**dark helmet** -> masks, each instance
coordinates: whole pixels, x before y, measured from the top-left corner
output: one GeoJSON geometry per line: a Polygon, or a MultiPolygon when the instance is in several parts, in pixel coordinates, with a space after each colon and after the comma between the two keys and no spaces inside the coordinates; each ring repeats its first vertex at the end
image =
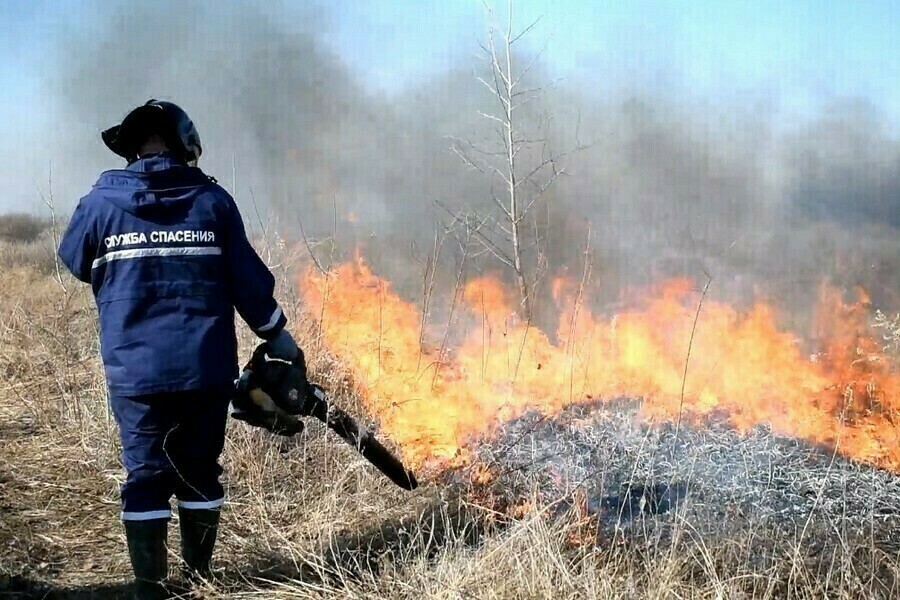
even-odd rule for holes
{"type": "Polygon", "coordinates": [[[168,148],[180,156],[186,163],[195,165],[202,152],[200,137],[191,119],[183,109],[174,103],[154,99],[150,99],[143,105],[132,110],[121,123],[102,132],[101,137],[108,148],[116,154],[124,158],[130,163],[138,159],[138,149],[152,135],[157,134],[165,141],[168,148]]]}

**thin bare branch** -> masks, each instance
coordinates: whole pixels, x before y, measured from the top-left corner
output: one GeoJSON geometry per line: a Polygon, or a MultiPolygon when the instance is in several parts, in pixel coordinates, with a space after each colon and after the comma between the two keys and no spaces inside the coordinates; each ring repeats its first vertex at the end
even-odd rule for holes
{"type": "Polygon", "coordinates": [[[502,172],[498,167],[492,167],[492,171],[501,178],[503,182],[507,185],[511,185],[511,182],[507,174],[502,172]]]}
{"type": "Polygon", "coordinates": [[[68,293],[68,289],[63,279],[60,257],[57,250],[60,244],[61,234],[58,224],[52,187],[52,163],[48,168],[48,189],[46,197],[38,186],[38,193],[47,208],[48,208],[51,222],[50,227],[51,238],[53,246],[51,250],[54,260],[54,264],[55,276],[57,281],[64,293],[68,293]]]}
{"type": "Polygon", "coordinates": [[[484,170],[477,165],[465,154],[455,145],[451,145],[451,150],[467,165],[471,168],[483,174],[484,170]]]}
{"type": "Polygon", "coordinates": [[[493,85],[487,81],[482,77],[478,76],[476,76],[476,80],[480,82],[493,94],[497,93],[496,92],[494,85],[493,85]]]}
{"type": "Polygon", "coordinates": [[[522,31],[510,40],[509,43],[511,45],[513,44],[529,32],[543,19],[543,15],[538,17],[538,18],[522,31]]]}
{"type": "Polygon", "coordinates": [[[678,417],[676,422],[675,437],[677,438],[682,420],[684,403],[684,397],[688,370],[696,329],[703,303],[712,282],[712,277],[706,272],[707,280],[702,292],[695,314],[687,350],[681,388],[678,417]]]}
{"type": "Polygon", "coordinates": [[[455,212],[439,201],[435,201],[436,204],[453,218],[458,218],[467,225],[467,232],[477,237],[482,246],[496,258],[509,267],[514,268],[515,263],[513,258],[509,256],[483,233],[482,230],[487,222],[487,218],[479,223],[477,214],[463,214],[455,212]],[[468,224],[473,221],[478,224],[473,228],[468,224]]]}
{"type": "Polygon", "coordinates": [[[547,83],[542,84],[541,86],[519,90],[513,93],[512,97],[515,98],[523,95],[530,94],[540,94],[546,92],[547,89],[556,86],[554,85],[565,78],[559,77],[554,79],[547,83]]]}
{"type": "Polygon", "coordinates": [[[514,258],[509,256],[506,252],[494,243],[488,236],[484,234],[481,227],[471,228],[471,232],[477,239],[484,249],[508,267],[515,269],[515,262],[514,258]]]}
{"type": "Polygon", "coordinates": [[[502,68],[499,62],[494,42],[493,29],[490,27],[488,36],[489,44],[487,51],[492,64],[493,74],[495,81],[495,92],[500,100],[503,101],[503,95],[501,91],[500,81],[502,81],[505,87],[509,85],[510,80],[508,79],[509,73],[504,73],[502,68]]]}
{"type": "Polygon", "coordinates": [[[514,147],[513,158],[517,157],[520,151],[524,149],[535,145],[544,141],[539,139],[537,140],[523,139],[514,141],[514,147]]]}
{"type": "Polygon", "coordinates": [[[517,102],[512,106],[513,110],[517,110],[530,103],[540,98],[540,94],[536,94],[521,101],[517,102]]]}
{"type": "Polygon", "coordinates": [[[506,234],[508,240],[512,235],[512,231],[509,229],[503,224],[498,222],[496,226],[499,229],[506,234]]]}
{"type": "Polygon", "coordinates": [[[309,239],[303,228],[302,219],[298,217],[297,221],[303,241],[307,250],[315,265],[321,274],[327,275],[328,271],[321,265],[310,244],[309,239]]]}
{"type": "Polygon", "coordinates": [[[555,171],[552,177],[543,185],[541,187],[528,204],[526,208],[523,212],[527,214],[538,200],[542,198],[547,189],[555,182],[557,178],[565,172],[565,168],[558,171],[555,171]]]}
{"type": "Polygon", "coordinates": [[[516,78],[512,83],[510,87],[513,90],[519,83],[522,80],[541,57],[546,50],[549,44],[549,39],[540,51],[535,54],[532,59],[528,64],[516,78]]]}
{"type": "Polygon", "coordinates": [[[531,181],[538,172],[548,165],[552,163],[560,157],[553,157],[543,161],[530,171],[526,176],[520,178],[516,185],[522,185],[526,184],[531,181]]]}
{"type": "Polygon", "coordinates": [[[517,146],[526,146],[546,143],[546,138],[520,138],[513,141],[517,146]]]}
{"type": "Polygon", "coordinates": [[[508,122],[496,116],[485,113],[482,111],[478,111],[478,114],[483,117],[497,122],[501,124],[502,126],[506,127],[510,126],[508,122]]]}
{"type": "Polygon", "coordinates": [[[505,40],[508,51],[510,44],[510,40],[512,36],[513,6],[513,0],[508,0],[508,15],[507,32],[505,36],[505,40]]]}

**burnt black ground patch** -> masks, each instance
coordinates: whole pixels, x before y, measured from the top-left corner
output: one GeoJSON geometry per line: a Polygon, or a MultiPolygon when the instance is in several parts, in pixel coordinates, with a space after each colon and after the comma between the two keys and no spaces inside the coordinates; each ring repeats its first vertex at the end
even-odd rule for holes
{"type": "Polygon", "coordinates": [[[474,469],[487,465],[492,475],[488,493],[514,504],[524,497],[555,508],[557,514],[578,506],[597,518],[598,540],[621,534],[637,543],[655,545],[671,542],[688,526],[692,536],[717,541],[744,535],[765,537],[804,547],[835,544],[854,536],[863,536],[873,548],[893,555],[900,551],[900,475],[849,460],[834,450],[779,436],[763,425],[740,435],[723,418],[699,425],[687,423],[649,425],[638,418],[634,400],[608,401],[571,406],[551,418],[531,413],[503,426],[499,434],[477,445],[477,459],[473,466],[449,476],[458,483],[474,477],[474,469]]]}

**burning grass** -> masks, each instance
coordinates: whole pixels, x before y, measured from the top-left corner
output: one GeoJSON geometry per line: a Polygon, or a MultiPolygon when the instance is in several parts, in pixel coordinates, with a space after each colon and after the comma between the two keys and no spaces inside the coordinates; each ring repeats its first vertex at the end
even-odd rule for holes
{"type": "MultiPolygon", "coordinates": [[[[641,298],[636,307],[602,319],[574,294],[556,293],[561,313],[555,339],[518,320],[499,281],[484,277],[470,281],[460,293],[475,323],[462,334],[459,346],[449,355],[444,345],[422,345],[421,318],[415,307],[392,292],[390,283],[375,276],[363,261],[342,265],[326,276],[311,271],[301,285],[317,319],[326,345],[345,361],[362,387],[367,410],[378,417],[385,432],[399,444],[411,465],[431,469],[466,463],[469,441],[532,409],[551,416],[566,406],[596,398],[641,397],[641,415],[651,420],[701,419],[715,414],[725,415],[735,429],[746,430],[768,422],[779,434],[836,447],[845,455],[900,473],[900,376],[887,353],[868,332],[865,296],[847,305],[834,289],[824,287],[817,311],[819,346],[814,356],[805,355],[796,336],[777,327],[774,307],[760,301],[743,313],[728,304],[708,301],[700,314],[702,298],[687,281],[671,281],[641,298]]],[[[566,282],[559,281],[554,290],[566,288],[566,282]]]]}
{"type": "MultiPolygon", "coordinates": [[[[367,419],[427,473],[423,486],[412,495],[395,488],[349,448],[314,422],[302,439],[283,440],[230,422],[224,461],[228,499],[218,553],[216,579],[202,590],[204,597],[255,598],[421,598],[616,598],[651,597],[742,598],[895,597],[900,591],[900,477],[888,470],[850,459],[827,444],[821,446],[754,424],[737,433],[724,407],[685,419],[678,427],[658,425],[643,401],[610,394],[605,401],[561,402],[551,410],[509,403],[518,390],[497,394],[497,382],[507,372],[492,363],[494,380],[484,396],[479,388],[457,391],[478,404],[474,413],[443,402],[471,368],[459,363],[445,372],[426,413],[379,412],[379,385],[396,384],[398,392],[387,407],[416,406],[435,385],[432,357],[418,355],[418,319],[385,318],[394,298],[375,284],[377,303],[355,304],[359,316],[381,314],[383,329],[406,335],[405,323],[415,327],[416,363],[432,377],[410,378],[402,348],[382,334],[375,358],[362,363],[338,343],[329,323],[361,323],[336,317],[335,287],[325,303],[294,306],[288,317],[311,358],[311,374],[350,411],[367,419]],[[429,426],[405,437],[398,428],[421,422],[429,426]],[[439,417],[450,436],[442,437],[426,415],[439,417]],[[479,419],[491,427],[460,428],[479,419]],[[436,441],[440,442],[424,453],[420,441],[436,441]]],[[[129,570],[118,516],[117,486],[122,478],[115,430],[106,405],[96,348],[93,309],[86,290],[70,284],[65,292],[52,276],[25,268],[0,272],[0,514],[0,589],[14,597],[120,597],[129,570]]],[[[362,349],[375,342],[364,329],[344,333],[362,349]]],[[[530,349],[549,353],[541,369],[555,369],[551,345],[530,349]]],[[[876,416],[885,403],[869,406],[876,416]]],[[[177,527],[170,538],[177,549],[177,527]]]]}

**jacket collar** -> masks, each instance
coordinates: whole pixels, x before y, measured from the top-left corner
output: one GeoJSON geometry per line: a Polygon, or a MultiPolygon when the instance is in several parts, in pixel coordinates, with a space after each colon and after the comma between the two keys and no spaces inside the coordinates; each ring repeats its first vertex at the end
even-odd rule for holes
{"type": "Polygon", "coordinates": [[[187,165],[175,156],[175,154],[169,151],[165,151],[157,153],[149,154],[143,156],[126,166],[124,170],[135,172],[153,172],[160,171],[176,167],[184,167],[187,165]]]}

